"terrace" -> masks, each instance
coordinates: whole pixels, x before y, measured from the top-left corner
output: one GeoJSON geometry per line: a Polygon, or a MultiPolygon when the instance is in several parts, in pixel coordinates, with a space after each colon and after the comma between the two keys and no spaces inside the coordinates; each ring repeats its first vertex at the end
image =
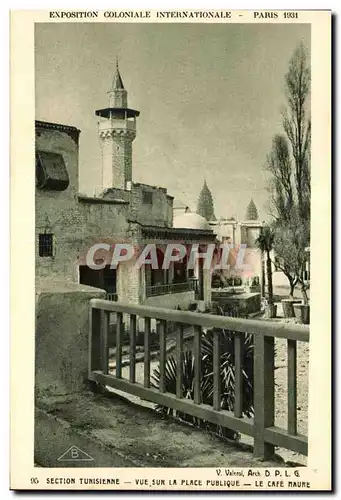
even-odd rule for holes
{"type": "Polygon", "coordinates": [[[275,446],[286,448],[304,455],[308,452],[307,438],[297,433],[297,341],[309,342],[309,328],[305,326],[276,323],[170,310],[145,306],[134,306],[94,299],[90,303],[89,358],[89,380],[173,409],[253,437],[254,443],[254,456],[263,459],[273,459],[275,446]],[[275,403],[274,342],[275,338],[286,339],[288,358],[288,395],[287,399],[288,419],[286,429],[275,427],[275,403]],[[234,331],[235,365],[235,391],[234,413],[221,409],[221,367],[220,336],[223,329],[234,331]],[[254,339],[254,416],[251,420],[243,415],[243,338],[244,334],[252,334],[254,339]],[[201,383],[201,362],[202,356],[201,345],[202,331],[204,327],[213,329],[214,348],[213,355],[213,402],[212,407],[202,403],[201,383]],[[184,328],[190,325],[194,331],[194,357],[195,361],[194,400],[183,398],[183,372],[181,366],[184,354],[184,328]],[[165,387],[167,322],[178,325],[176,332],[176,356],[177,362],[176,385],[176,394],[167,393],[165,387]],[[152,318],[160,321],[160,382],[158,388],[152,387],[150,379],[150,324],[152,318]],[[144,377],[143,384],[136,382],[136,338],[138,317],[145,319],[144,340],[144,377]],[[130,316],[129,380],[122,379],[123,313],[130,316]],[[114,312],[117,316],[116,351],[116,368],[114,374],[109,373],[109,355],[108,338],[109,316],[114,312]]]}
{"type": "Polygon", "coordinates": [[[38,293],[36,376],[36,460],[40,465],[59,466],[74,466],[57,462],[47,449],[43,435],[59,436],[58,449],[69,443],[71,439],[97,459],[86,466],[100,466],[184,466],[279,466],[277,449],[286,449],[301,455],[308,455],[308,441],[298,424],[297,346],[309,344],[309,326],[181,311],[143,305],[134,305],[105,300],[105,292],[88,287],[62,284],[58,290],[54,281],[52,294],[49,286],[38,293]],[[221,359],[223,355],[220,338],[224,330],[232,331],[234,346],[234,387],[232,411],[227,411],[222,404],[221,359]],[[249,436],[249,446],[232,443],[171,417],[168,423],[153,410],[155,405],[169,408],[173,414],[189,415],[196,421],[202,421],[249,436]],[[287,422],[276,423],[275,380],[275,344],[278,340],[287,347],[287,383],[283,397],[286,404],[287,422]],[[246,416],[244,410],[243,348],[245,335],[253,336],[253,416],[246,416]],[[213,335],[213,371],[210,375],[213,389],[211,401],[204,400],[202,391],[204,375],[201,368],[204,336],[209,329],[213,335]],[[184,393],[184,374],[181,366],[188,346],[189,337],[194,357],[193,399],[184,393]],[[174,392],[168,391],[166,370],[170,340],[176,361],[176,386],[174,392]],[[108,341],[110,318],[116,316],[116,334],[114,358],[108,341]],[[159,324],[156,352],[152,344],[153,334],[151,324],[159,324]],[[155,384],[152,368],[157,361],[159,369],[159,383],[155,384]],[[137,344],[140,323],[144,323],[142,347],[137,344]],[[125,341],[124,325],[129,325],[129,346],[125,341]],[[57,332],[63,332],[63,341],[56,344],[57,332]],[[143,436],[137,431],[141,423],[143,427],[143,436]],[[51,359],[47,369],[45,359],[51,359]]]}

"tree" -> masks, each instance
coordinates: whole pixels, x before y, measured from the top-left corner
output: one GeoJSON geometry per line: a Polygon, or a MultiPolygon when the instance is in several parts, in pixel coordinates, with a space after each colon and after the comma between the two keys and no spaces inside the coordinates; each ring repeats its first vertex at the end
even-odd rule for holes
{"type": "Polygon", "coordinates": [[[258,247],[263,254],[266,254],[266,269],[267,273],[268,295],[268,301],[269,305],[273,305],[274,302],[273,297],[272,271],[271,250],[272,252],[274,242],[275,234],[274,230],[269,226],[267,225],[262,227],[261,231],[255,242],[258,247]]]}
{"type": "Polygon", "coordinates": [[[197,213],[208,220],[206,221],[216,220],[214,212],[214,206],[212,194],[207,185],[206,180],[205,180],[201,191],[198,200],[197,213]]]}
{"type": "Polygon", "coordinates": [[[268,155],[265,168],[271,173],[271,179],[269,183],[270,203],[270,212],[276,223],[286,221],[290,216],[291,211],[294,206],[294,190],[292,180],[292,162],[290,156],[289,145],[285,136],[277,134],[273,138],[271,151],[268,155]]]}
{"type": "Polygon", "coordinates": [[[247,208],[246,213],[246,220],[258,220],[258,211],[256,206],[252,198],[247,208]]]}
{"type": "Polygon", "coordinates": [[[298,212],[293,210],[291,213],[291,218],[282,227],[278,227],[276,233],[276,241],[274,248],[281,249],[281,253],[284,266],[290,266],[290,271],[294,279],[294,286],[298,284],[301,290],[304,302],[306,305],[308,302],[308,298],[307,291],[309,286],[305,279],[307,256],[306,249],[309,238],[309,227],[298,212]]]}
{"type": "Polygon", "coordinates": [[[273,226],[275,233],[274,249],[277,257],[276,266],[282,270],[288,279],[290,286],[290,294],[292,298],[296,284],[300,285],[304,301],[308,301],[306,290],[307,286],[304,280],[304,275],[306,264],[306,255],[305,248],[309,245],[310,233],[310,160],[311,124],[307,110],[310,88],[310,70],[304,45],[300,44],[293,54],[289,64],[289,69],[285,77],[285,92],[287,100],[287,106],[283,113],[283,126],[285,135],[278,134],[273,138],[272,147],[267,159],[266,168],[271,173],[271,179],[269,184],[270,198],[270,212],[274,220],[273,226]]]}
{"type": "Polygon", "coordinates": [[[289,281],[290,291],[289,295],[290,299],[294,299],[294,292],[295,288],[298,283],[298,278],[296,272],[297,246],[293,243],[295,227],[290,227],[289,221],[287,221],[285,226],[275,226],[274,250],[276,257],[275,266],[283,272],[289,281]]]}
{"type": "Polygon", "coordinates": [[[310,91],[310,84],[311,78],[307,55],[304,45],[301,43],[293,54],[289,64],[289,70],[285,77],[287,103],[287,107],[283,114],[283,126],[291,146],[294,163],[294,177],[299,216],[303,220],[310,221],[310,156],[311,134],[311,121],[307,111],[307,103],[310,91]]]}
{"type": "Polygon", "coordinates": [[[290,236],[292,233],[289,229],[294,208],[294,189],[292,179],[292,164],[288,142],[285,136],[281,135],[276,135],[273,139],[271,152],[269,154],[267,160],[266,168],[272,175],[269,188],[270,196],[270,212],[274,220],[273,226],[275,231],[274,245],[273,246],[276,257],[276,267],[280,269],[288,279],[290,288],[290,298],[294,297],[294,289],[298,282],[295,272],[295,267],[296,249],[290,236]]]}

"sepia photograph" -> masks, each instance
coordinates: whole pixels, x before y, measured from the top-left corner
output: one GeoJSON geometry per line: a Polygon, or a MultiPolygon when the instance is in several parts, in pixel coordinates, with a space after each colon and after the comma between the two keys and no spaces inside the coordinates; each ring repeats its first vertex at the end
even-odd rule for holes
{"type": "MultiPolygon", "coordinates": [[[[311,276],[311,255],[314,221],[319,212],[312,210],[312,189],[317,184],[312,172],[314,116],[312,112],[312,23],[300,21],[298,11],[268,15],[250,12],[254,19],[227,23],[237,12],[205,11],[191,23],[191,11],[152,11],[157,21],[151,22],[149,10],[131,11],[46,12],[45,22],[34,22],[34,216],[35,292],[34,333],[34,442],[31,449],[34,471],[53,468],[44,481],[43,488],[201,489],[310,489],[305,471],[310,457],[311,337],[315,306],[311,276]],[[182,477],[162,475],[162,470],[183,469],[182,477]],[[140,469],[142,473],[120,476],[120,469],[140,469]],[[209,476],[201,476],[200,468],[215,471],[209,476]],[[73,469],[88,469],[86,474],[73,475],[73,469]],[[160,470],[151,476],[143,473],[149,469],[160,470]]],[[[30,486],[39,488],[38,471],[30,486]]]]}

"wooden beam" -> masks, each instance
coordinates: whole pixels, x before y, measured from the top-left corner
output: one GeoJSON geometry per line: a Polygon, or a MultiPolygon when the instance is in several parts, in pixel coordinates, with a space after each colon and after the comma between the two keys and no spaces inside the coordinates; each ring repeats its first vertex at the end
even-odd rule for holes
{"type": "Polygon", "coordinates": [[[165,321],[161,321],[159,325],[159,331],[160,353],[160,360],[159,364],[160,370],[160,378],[159,389],[161,393],[165,392],[165,381],[166,359],[166,339],[167,325],[165,321]]]}
{"type": "Polygon", "coordinates": [[[90,307],[89,312],[89,351],[88,355],[89,361],[89,374],[91,374],[91,371],[101,369],[101,311],[98,309],[94,309],[90,307]]]}
{"type": "Polygon", "coordinates": [[[233,413],[225,410],[215,411],[212,407],[205,404],[197,405],[191,400],[183,398],[179,400],[175,394],[165,393],[160,393],[158,389],[152,388],[144,388],[142,384],[132,383],[124,379],[118,379],[111,375],[106,375],[100,372],[92,372],[91,379],[97,382],[128,393],[149,401],[172,408],[180,412],[187,413],[196,417],[251,436],[253,435],[253,420],[247,418],[239,419],[234,417],[233,413]]]}
{"type": "Polygon", "coordinates": [[[177,324],[176,327],[176,362],[177,360],[176,367],[176,394],[179,399],[183,397],[183,354],[184,356],[183,349],[183,331],[184,327],[183,324],[177,324]]]}
{"type": "Polygon", "coordinates": [[[144,325],[145,325],[144,332],[144,387],[149,388],[150,386],[150,343],[151,327],[151,323],[150,318],[145,318],[144,325]]]}
{"type": "Polygon", "coordinates": [[[274,445],[265,441],[264,431],[268,427],[274,426],[274,399],[275,395],[274,390],[274,339],[271,337],[264,337],[256,335],[254,339],[254,422],[255,426],[254,435],[254,455],[260,459],[271,459],[274,454],[274,445]]]}
{"type": "Polygon", "coordinates": [[[130,318],[130,346],[129,353],[130,365],[130,369],[129,371],[130,375],[129,379],[131,383],[135,383],[136,379],[136,327],[137,323],[136,319],[136,315],[131,315],[130,318]]]}
{"type": "Polygon", "coordinates": [[[129,303],[119,302],[113,302],[101,299],[90,299],[90,307],[107,310],[113,312],[119,312],[136,315],[142,317],[148,317],[156,319],[210,328],[227,329],[237,332],[255,334],[253,335],[289,339],[307,342],[309,341],[309,326],[258,320],[254,319],[246,319],[208,314],[196,313],[185,311],[181,311],[143,305],[133,305],[129,303]]]}
{"type": "Polygon", "coordinates": [[[220,411],[221,407],[221,385],[220,362],[221,364],[220,357],[221,356],[220,349],[220,336],[218,331],[214,330],[213,337],[213,407],[215,411],[220,411]]]}
{"type": "Polygon", "coordinates": [[[117,313],[116,336],[116,377],[121,379],[122,375],[122,345],[123,341],[124,333],[123,314],[119,312],[120,313],[117,313]]]}
{"type": "Polygon", "coordinates": [[[108,335],[109,325],[110,313],[101,309],[101,368],[104,373],[108,373],[109,358],[108,335]]]}
{"type": "Polygon", "coordinates": [[[235,401],[234,414],[237,418],[241,418],[243,413],[243,372],[242,374],[243,366],[243,354],[244,334],[240,333],[236,333],[234,338],[235,358],[235,401]]]}
{"type": "Polygon", "coordinates": [[[264,437],[267,442],[279,447],[288,449],[306,456],[308,455],[308,437],[298,434],[294,436],[290,435],[286,430],[273,426],[265,429],[264,433],[264,437]]]}
{"type": "Polygon", "coordinates": [[[201,349],[201,341],[202,331],[201,327],[196,326],[194,329],[194,401],[196,404],[200,404],[202,399],[201,390],[201,366],[202,362],[201,349]]]}
{"type": "Polygon", "coordinates": [[[297,435],[297,342],[293,340],[287,340],[287,354],[288,358],[287,369],[287,383],[288,417],[288,433],[292,435],[297,435]]]}

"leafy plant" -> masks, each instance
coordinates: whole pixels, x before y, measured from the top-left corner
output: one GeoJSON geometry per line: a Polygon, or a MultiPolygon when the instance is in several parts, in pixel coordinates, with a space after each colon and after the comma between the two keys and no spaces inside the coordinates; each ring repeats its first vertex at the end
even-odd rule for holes
{"type": "MultiPolygon", "coordinates": [[[[189,399],[194,400],[194,356],[191,350],[185,349],[182,362],[182,397],[185,399],[189,399]]],[[[171,354],[167,359],[165,369],[165,391],[176,395],[176,384],[177,362],[175,356],[171,354]]],[[[181,420],[195,424],[198,424],[198,419],[188,414],[177,411],[165,406],[159,405],[157,411],[165,415],[175,416],[181,420]]],[[[203,402],[208,400],[210,388],[208,386],[207,382],[203,376],[203,366],[201,363],[201,393],[203,402]]],[[[160,379],[160,366],[154,369],[152,377],[153,387],[159,387],[160,379]]]]}
{"type": "MultiPolygon", "coordinates": [[[[234,411],[235,399],[235,355],[234,342],[235,332],[223,329],[210,329],[202,336],[202,345],[203,363],[205,370],[204,375],[209,381],[211,401],[206,404],[213,404],[213,339],[215,332],[219,333],[221,355],[220,360],[221,390],[221,408],[230,411],[234,411]]],[[[243,355],[243,368],[242,372],[243,378],[243,413],[248,417],[253,416],[253,340],[252,335],[247,334],[244,336],[243,355]]]]}
{"type": "MultiPolygon", "coordinates": [[[[221,409],[233,411],[235,403],[235,377],[234,358],[235,354],[234,343],[234,332],[219,328],[220,350],[221,354],[220,361],[221,395],[221,409]]],[[[213,376],[213,338],[216,330],[212,329],[203,332],[201,341],[202,345],[201,358],[201,382],[200,386],[202,402],[213,407],[213,395],[214,391],[213,376]]],[[[253,336],[246,333],[244,337],[243,356],[243,413],[248,417],[253,416],[253,336]]],[[[184,421],[231,439],[238,439],[238,433],[234,431],[203,420],[165,406],[157,406],[157,411],[165,415],[171,415],[184,421]]],[[[182,398],[194,400],[194,356],[190,348],[184,351],[182,362],[182,398]]],[[[177,359],[171,354],[167,359],[165,370],[165,391],[171,393],[176,394],[177,359]]],[[[156,367],[153,372],[152,379],[154,387],[158,387],[160,382],[160,368],[156,367]]]]}

